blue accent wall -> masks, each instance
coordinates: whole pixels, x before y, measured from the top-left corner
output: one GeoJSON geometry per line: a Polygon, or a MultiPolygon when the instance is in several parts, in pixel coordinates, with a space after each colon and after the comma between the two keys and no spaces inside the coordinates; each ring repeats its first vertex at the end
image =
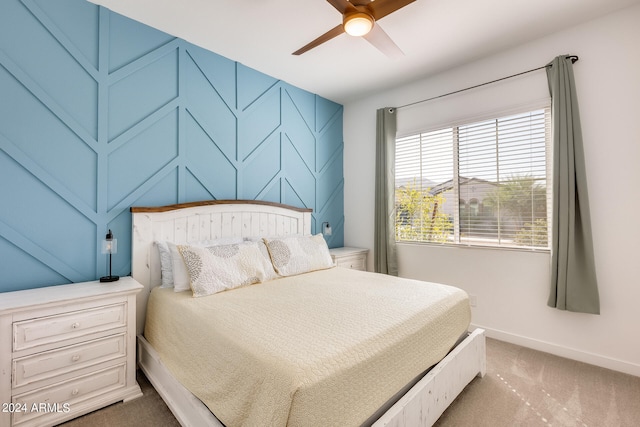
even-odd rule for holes
{"type": "Polygon", "coordinates": [[[329,221],[334,231],[328,242],[331,247],[343,245],[343,111],[342,106],[83,0],[0,0],[0,292],[91,280],[106,274],[106,256],[99,253],[101,241],[110,227],[118,240],[118,252],[113,258],[114,274],[126,275],[130,273],[131,217],[128,207],[160,205],[208,199],[260,199],[314,209],[313,232],[319,232],[323,221],[329,221]]]}

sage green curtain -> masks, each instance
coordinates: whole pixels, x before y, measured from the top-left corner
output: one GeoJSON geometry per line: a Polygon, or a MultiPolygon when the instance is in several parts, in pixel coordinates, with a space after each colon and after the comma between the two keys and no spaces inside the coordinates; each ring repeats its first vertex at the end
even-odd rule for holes
{"type": "Polygon", "coordinates": [[[563,310],[586,313],[599,314],[600,308],[594,260],[582,134],[571,57],[563,55],[555,58],[547,68],[547,75],[552,101],[553,163],[553,180],[552,203],[553,207],[551,257],[551,286],[548,305],[563,310]]]}
{"type": "Polygon", "coordinates": [[[376,152],[374,232],[374,271],[398,276],[395,236],[395,158],[396,118],[397,114],[395,108],[387,108],[377,109],[376,152]]]}

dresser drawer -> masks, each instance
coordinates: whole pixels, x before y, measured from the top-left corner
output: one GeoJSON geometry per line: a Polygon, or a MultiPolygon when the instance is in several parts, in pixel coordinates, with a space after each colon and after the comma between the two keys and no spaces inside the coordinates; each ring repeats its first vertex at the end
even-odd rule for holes
{"type": "Polygon", "coordinates": [[[18,387],[54,377],[60,375],[121,357],[126,356],[125,339],[125,334],[120,334],[54,350],[48,351],[13,360],[13,387],[18,387]]]}
{"type": "Polygon", "coordinates": [[[126,326],[126,304],[122,303],[76,312],[72,312],[51,316],[17,322],[13,323],[13,351],[23,350],[41,345],[59,342],[70,339],[84,336],[94,333],[126,326]]]}
{"type": "Polygon", "coordinates": [[[125,377],[126,369],[124,364],[89,374],[67,381],[20,395],[14,396],[12,400],[18,406],[26,408],[26,412],[16,412],[12,414],[13,426],[17,426],[41,416],[43,425],[46,418],[60,416],[59,412],[67,412],[74,410],[74,405],[102,395],[119,388],[124,388],[126,384],[125,377]]]}

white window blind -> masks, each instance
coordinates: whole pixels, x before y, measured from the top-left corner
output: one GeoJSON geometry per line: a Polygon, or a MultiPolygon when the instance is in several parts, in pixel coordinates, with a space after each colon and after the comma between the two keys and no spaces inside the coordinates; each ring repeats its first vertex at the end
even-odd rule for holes
{"type": "Polygon", "coordinates": [[[411,241],[547,249],[549,240],[550,184],[549,156],[550,126],[550,108],[539,109],[402,137],[396,140],[396,237],[398,241],[411,241]]]}

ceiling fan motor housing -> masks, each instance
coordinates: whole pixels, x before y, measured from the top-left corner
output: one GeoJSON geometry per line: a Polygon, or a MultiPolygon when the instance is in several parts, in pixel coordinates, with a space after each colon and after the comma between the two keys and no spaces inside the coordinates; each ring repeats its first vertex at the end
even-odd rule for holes
{"type": "Polygon", "coordinates": [[[350,35],[355,36],[362,36],[368,33],[373,27],[375,21],[372,15],[365,11],[361,11],[359,10],[355,12],[345,13],[343,19],[343,24],[345,32],[350,35]]]}

